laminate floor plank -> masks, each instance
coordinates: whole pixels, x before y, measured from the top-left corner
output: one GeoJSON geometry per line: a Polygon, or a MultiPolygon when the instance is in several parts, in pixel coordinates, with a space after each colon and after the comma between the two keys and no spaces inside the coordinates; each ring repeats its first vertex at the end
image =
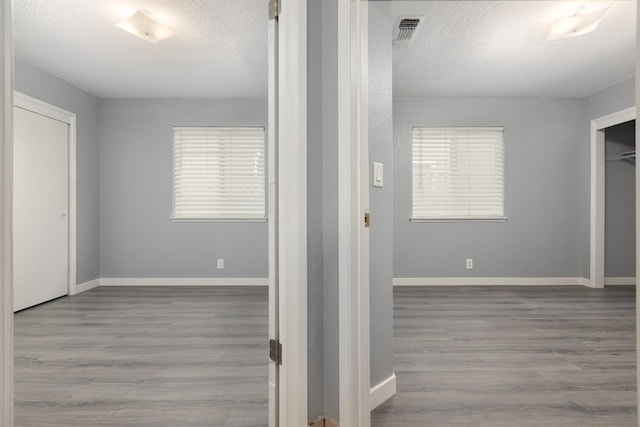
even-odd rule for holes
{"type": "Polygon", "coordinates": [[[190,427],[225,426],[246,427],[267,426],[268,380],[268,293],[265,287],[102,287],[71,297],[65,297],[15,314],[15,423],[17,427],[102,426],[114,427],[171,426],[190,427]]]}
{"type": "Polygon", "coordinates": [[[636,379],[635,287],[613,287],[600,290],[576,287],[501,287],[394,287],[394,368],[397,378],[397,394],[375,410],[372,415],[372,427],[444,426],[507,427],[570,426],[637,426],[636,379]]]}

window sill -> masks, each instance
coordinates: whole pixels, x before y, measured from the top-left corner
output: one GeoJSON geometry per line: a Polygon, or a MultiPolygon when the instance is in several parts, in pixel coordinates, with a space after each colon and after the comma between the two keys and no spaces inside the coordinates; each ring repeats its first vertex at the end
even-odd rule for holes
{"type": "Polygon", "coordinates": [[[508,217],[488,217],[486,218],[410,218],[410,222],[423,223],[469,223],[502,222],[506,222],[508,219],[508,217]]]}
{"type": "Polygon", "coordinates": [[[259,222],[266,222],[269,220],[266,218],[246,218],[248,219],[236,218],[202,219],[192,218],[175,218],[171,217],[170,220],[171,222],[200,223],[229,223],[252,222],[250,223],[259,222]]]}

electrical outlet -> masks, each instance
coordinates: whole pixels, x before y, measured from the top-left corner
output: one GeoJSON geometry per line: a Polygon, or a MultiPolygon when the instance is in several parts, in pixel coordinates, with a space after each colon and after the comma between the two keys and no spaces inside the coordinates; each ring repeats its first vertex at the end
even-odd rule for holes
{"type": "Polygon", "coordinates": [[[224,267],[224,259],[220,258],[218,259],[217,260],[217,268],[219,269],[223,269],[224,267]]]}
{"type": "Polygon", "coordinates": [[[473,269],[473,259],[466,259],[466,269],[473,269]]]}

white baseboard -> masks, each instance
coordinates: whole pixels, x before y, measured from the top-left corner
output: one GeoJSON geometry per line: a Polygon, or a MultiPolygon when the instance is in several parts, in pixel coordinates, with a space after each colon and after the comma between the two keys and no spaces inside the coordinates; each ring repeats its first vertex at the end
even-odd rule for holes
{"type": "Polygon", "coordinates": [[[100,286],[100,279],[95,279],[90,281],[79,284],[76,285],[76,294],[78,294],[100,286]]]}
{"type": "Polygon", "coordinates": [[[388,399],[396,394],[396,376],[393,372],[392,375],[378,384],[374,386],[370,390],[370,410],[373,410],[388,399]]]}
{"type": "Polygon", "coordinates": [[[100,286],[268,286],[268,278],[100,278],[100,286]]]}
{"type": "Polygon", "coordinates": [[[450,277],[443,277],[439,278],[393,278],[393,286],[570,286],[586,286],[588,281],[580,277],[541,277],[537,278],[525,277],[460,277],[456,278],[450,277]]]}
{"type": "MultiPolygon", "coordinates": [[[[581,277],[543,277],[537,278],[515,277],[497,277],[492,278],[486,277],[442,277],[438,278],[393,278],[393,286],[500,286],[581,286],[592,287],[589,279],[581,277]]],[[[636,277],[605,277],[605,286],[630,285],[636,285],[636,277]]]]}
{"type": "Polygon", "coordinates": [[[635,285],[636,283],[636,278],[634,277],[606,277],[605,280],[605,286],[629,285],[635,285]]]}

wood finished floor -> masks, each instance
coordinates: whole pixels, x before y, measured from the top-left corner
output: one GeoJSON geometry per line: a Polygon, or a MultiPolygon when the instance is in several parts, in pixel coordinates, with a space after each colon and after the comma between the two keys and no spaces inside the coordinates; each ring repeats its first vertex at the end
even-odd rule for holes
{"type": "Polygon", "coordinates": [[[67,297],[15,314],[15,426],[20,427],[81,426],[151,426],[236,427],[267,426],[268,337],[268,295],[265,287],[220,288],[202,287],[101,287],[73,297],[67,297]]]}
{"type": "Polygon", "coordinates": [[[394,288],[394,369],[397,376],[397,394],[374,411],[371,422],[374,427],[432,426],[489,427],[569,426],[637,426],[636,409],[635,293],[634,287],[613,287],[600,290],[576,287],[454,287],[438,288],[394,288]]]}

